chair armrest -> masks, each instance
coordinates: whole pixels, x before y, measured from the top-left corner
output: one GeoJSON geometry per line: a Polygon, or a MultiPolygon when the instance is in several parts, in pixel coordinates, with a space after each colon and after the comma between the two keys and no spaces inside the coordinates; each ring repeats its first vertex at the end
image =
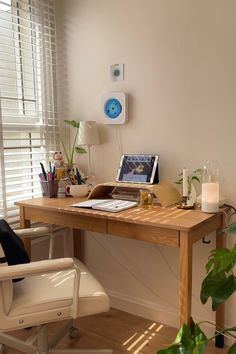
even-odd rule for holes
{"type": "Polygon", "coordinates": [[[12,279],[16,278],[27,277],[37,275],[65,270],[74,268],[74,262],[72,258],[58,258],[60,259],[47,260],[39,261],[28,263],[17,265],[5,266],[1,266],[0,273],[0,281],[12,279]]]}
{"type": "Polygon", "coordinates": [[[37,227],[22,229],[14,230],[14,231],[19,237],[24,238],[29,238],[40,237],[50,235],[51,231],[49,227],[43,226],[39,227],[37,227]]]}

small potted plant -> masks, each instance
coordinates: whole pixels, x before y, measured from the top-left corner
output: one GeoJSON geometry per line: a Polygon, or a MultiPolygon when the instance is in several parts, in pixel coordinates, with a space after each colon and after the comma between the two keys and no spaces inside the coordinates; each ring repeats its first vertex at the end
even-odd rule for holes
{"type": "Polygon", "coordinates": [[[65,120],[64,122],[69,125],[69,129],[71,127],[75,129],[73,136],[73,140],[71,142],[71,131],[70,133],[68,143],[68,148],[65,144],[61,137],[60,139],[64,151],[65,157],[65,162],[61,153],[62,152],[58,151],[54,153],[54,162],[56,169],[57,176],[61,181],[60,183],[63,190],[63,194],[71,195],[68,188],[68,191],[66,188],[67,184],[69,189],[69,185],[80,185],[81,188],[85,189],[85,180],[78,168],[74,166],[74,154],[77,153],[82,154],[88,152],[84,148],[77,146],[77,142],[80,124],[80,121],[70,120],[65,120]]]}
{"type": "Polygon", "coordinates": [[[76,145],[78,137],[80,123],[79,121],[71,120],[65,120],[63,121],[71,127],[72,127],[76,129],[76,131],[74,135],[72,145],[69,137],[69,145],[68,149],[61,138],[61,141],[65,155],[67,162],[67,167],[68,169],[73,167],[74,159],[74,154],[75,152],[81,154],[88,152],[83,148],[76,145]]]}
{"type": "MultiPolygon", "coordinates": [[[[188,175],[188,190],[189,200],[191,200],[191,201],[194,205],[197,199],[197,194],[196,189],[194,185],[194,181],[198,182],[199,184],[201,181],[202,169],[197,169],[193,171],[192,174],[188,175]]],[[[180,173],[179,175],[179,179],[176,181],[175,182],[176,184],[181,185],[183,184],[183,173],[180,173]]]]}

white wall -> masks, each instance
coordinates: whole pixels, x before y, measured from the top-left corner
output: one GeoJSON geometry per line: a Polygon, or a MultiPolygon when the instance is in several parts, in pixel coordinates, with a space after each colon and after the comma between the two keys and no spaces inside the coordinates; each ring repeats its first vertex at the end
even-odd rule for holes
{"type": "MultiPolygon", "coordinates": [[[[160,175],[162,180],[174,181],[184,165],[193,170],[200,167],[206,159],[217,159],[221,167],[221,194],[227,196],[227,202],[236,206],[236,190],[235,186],[236,166],[235,161],[236,102],[235,98],[236,86],[236,2],[232,0],[164,0],[57,0],[58,40],[60,47],[60,80],[62,88],[61,106],[69,110],[69,118],[81,120],[95,120],[101,123],[102,119],[101,98],[102,93],[112,91],[126,91],[129,95],[129,123],[119,127],[105,126],[101,127],[102,144],[92,148],[92,167],[101,182],[115,179],[121,153],[158,153],[160,157],[160,175]],[[111,82],[109,75],[109,64],[125,63],[125,80],[120,82],[111,82]]],[[[87,264],[110,292],[114,305],[177,326],[178,298],[178,249],[91,233],[87,238],[86,254],[87,264]]],[[[199,299],[200,281],[204,274],[204,266],[210,250],[214,245],[214,241],[209,245],[198,244],[194,246],[193,307],[194,318],[212,318],[210,307],[201,305],[199,299]]],[[[236,301],[235,296],[230,303],[231,309],[227,311],[227,324],[233,324],[232,314],[236,312],[236,301]]],[[[86,157],[79,157],[79,163],[86,170],[86,157]]]]}

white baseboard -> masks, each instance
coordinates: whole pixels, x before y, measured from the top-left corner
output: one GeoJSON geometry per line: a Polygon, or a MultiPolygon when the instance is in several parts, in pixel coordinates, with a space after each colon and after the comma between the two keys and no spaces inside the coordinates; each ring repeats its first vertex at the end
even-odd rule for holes
{"type": "Polygon", "coordinates": [[[131,297],[125,294],[118,292],[106,289],[111,301],[111,306],[117,309],[130,313],[161,323],[170,326],[178,328],[178,320],[179,322],[178,310],[174,309],[168,310],[170,309],[164,308],[159,306],[155,303],[137,298],[131,297]]]}

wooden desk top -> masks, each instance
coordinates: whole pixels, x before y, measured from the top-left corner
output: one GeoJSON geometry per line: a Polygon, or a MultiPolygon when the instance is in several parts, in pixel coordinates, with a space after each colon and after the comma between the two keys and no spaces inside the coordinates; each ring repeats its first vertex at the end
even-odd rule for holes
{"type": "Polygon", "coordinates": [[[69,206],[85,199],[83,198],[75,198],[69,197],[60,199],[54,198],[45,198],[41,197],[28,200],[19,201],[15,203],[16,205],[44,211],[70,214],[73,215],[93,217],[97,219],[102,219],[118,221],[134,224],[151,226],[156,227],[190,232],[196,229],[212,222],[219,224],[219,228],[221,225],[221,212],[214,214],[203,213],[199,209],[185,210],[179,209],[175,206],[164,208],[159,206],[155,206],[151,209],[146,209],[137,207],[116,213],[100,211],[91,209],[76,208],[69,206]]]}

